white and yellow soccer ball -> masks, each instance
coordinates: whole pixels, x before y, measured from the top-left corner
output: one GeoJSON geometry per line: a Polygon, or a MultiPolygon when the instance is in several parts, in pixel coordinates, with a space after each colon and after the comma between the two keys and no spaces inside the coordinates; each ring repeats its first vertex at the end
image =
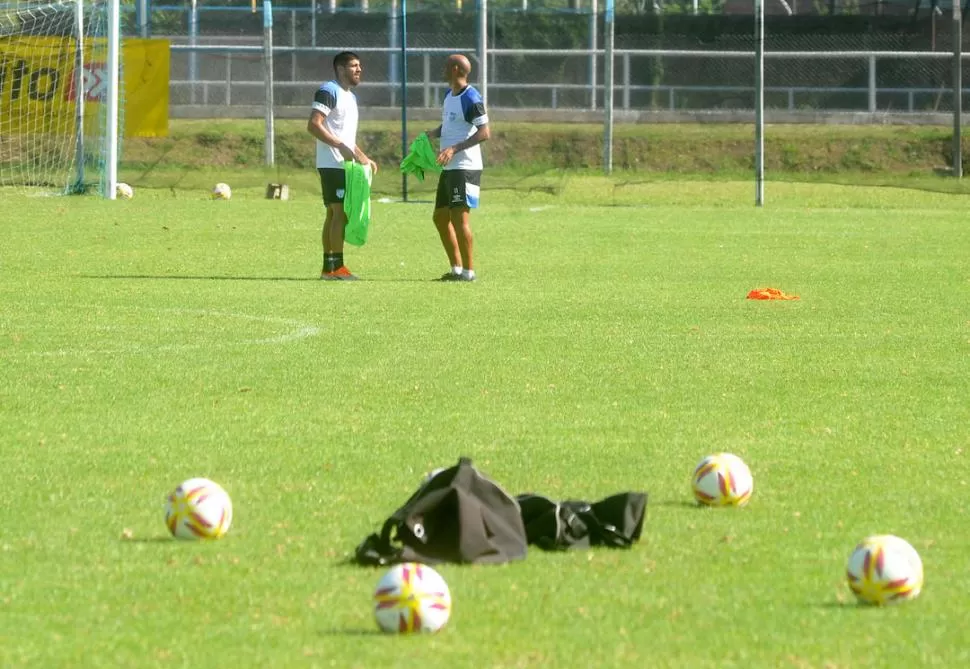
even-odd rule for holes
{"type": "Polygon", "coordinates": [[[848,561],[846,574],[849,587],[860,602],[877,605],[891,604],[914,599],[920,594],[924,579],[922,562],[916,550],[905,540],[893,535],[874,535],[866,538],[856,546],[848,561]]]}
{"type": "Polygon", "coordinates": [[[116,185],[116,197],[119,199],[129,200],[133,198],[134,193],[133,189],[129,184],[122,182],[118,182],[116,185]]]}
{"type": "Polygon", "coordinates": [[[710,506],[743,506],[748,503],[753,491],[753,478],[748,467],[741,458],[729,453],[717,453],[703,458],[694,469],[692,480],[693,495],[700,503],[710,506]]]}
{"type": "Polygon", "coordinates": [[[179,485],[168,497],[166,507],[165,522],[172,535],[181,539],[219,539],[227,533],[231,525],[233,512],[231,499],[226,491],[218,484],[206,478],[192,478],[179,485]]]}
{"type": "Polygon", "coordinates": [[[230,200],[232,196],[232,192],[230,187],[227,183],[219,182],[213,188],[211,194],[212,199],[217,200],[230,200]]]}
{"type": "Polygon", "coordinates": [[[394,566],[385,573],[376,586],[373,596],[375,619],[383,632],[405,634],[437,632],[447,623],[451,612],[451,598],[448,586],[440,574],[430,567],[417,563],[402,563],[394,566]]]}

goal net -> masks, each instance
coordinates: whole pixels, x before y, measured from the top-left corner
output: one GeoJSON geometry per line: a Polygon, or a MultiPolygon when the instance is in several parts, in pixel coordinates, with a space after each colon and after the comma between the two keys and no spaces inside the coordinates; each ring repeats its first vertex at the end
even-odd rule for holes
{"type": "Polygon", "coordinates": [[[107,30],[107,8],[105,3],[86,3],[82,0],[56,0],[50,3],[31,0],[0,0],[0,186],[61,193],[82,192],[90,185],[99,182],[104,171],[103,137],[106,129],[102,100],[106,90],[107,30]]]}

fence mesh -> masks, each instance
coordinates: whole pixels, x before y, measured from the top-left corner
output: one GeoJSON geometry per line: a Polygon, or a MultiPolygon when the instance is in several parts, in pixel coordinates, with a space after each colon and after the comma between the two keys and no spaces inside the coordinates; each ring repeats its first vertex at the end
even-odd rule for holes
{"type": "MultiPolygon", "coordinates": [[[[920,114],[952,112],[952,25],[948,4],[940,12],[921,4],[872,2],[776,0],[767,6],[764,80],[767,111],[779,119],[843,112],[920,114]]],[[[310,145],[303,129],[315,87],[332,76],[331,58],[345,47],[362,55],[365,80],[356,91],[365,116],[384,110],[383,118],[393,120],[404,102],[414,132],[427,126],[445,90],[440,74],[443,57],[454,50],[468,54],[474,62],[473,83],[481,68],[476,59],[480,21],[475,9],[458,10],[454,4],[421,4],[407,15],[407,60],[402,62],[399,6],[371,4],[368,13],[325,4],[276,8],[273,13],[274,95],[278,119],[293,118],[300,141],[310,145]],[[406,63],[406,96],[401,78],[406,63]]],[[[701,14],[692,15],[692,2],[627,3],[628,14],[618,14],[615,26],[614,105],[616,112],[636,115],[650,112],[725,114],[748,123],[754,106],[754,25],[751,2],[730,2],[701,2],[701,14]]],[[[496,120],[506,110],[602,112],[605,43],[603,7],[544,7],[495,5],[488,17],[488,104],[496,120]]],[[[171,104],[176,115],[261,118],[265,99],[262,10],[200,6],[195,15],[185,8],[156,7],[143,25],[133,13],[126,16],[127,34],[167,37],[172,41],[171,104]]],[[[292,155],[284,131],[276,171],[280,177],[307,157],[292,155]]],[[[400,157],[401,139],[383,138],[384,145],[400,157]]]]}

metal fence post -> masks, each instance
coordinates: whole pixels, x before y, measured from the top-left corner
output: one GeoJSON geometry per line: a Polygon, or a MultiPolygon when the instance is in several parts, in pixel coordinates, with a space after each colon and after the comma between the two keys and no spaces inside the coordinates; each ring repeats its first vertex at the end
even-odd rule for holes
{"type": "Polygon", "coordinates": [[[398,0],[392,0],[388,12],[388,46],[391,51],[388,56],[388,75],[390,99],[389,100],[389,106],[394,107],[397,102],[397,89],[394,83],[400,83],[400,77],[398,69],[398,55],[396,51],[399,47],[398,8],[398,0]]]}
{"type": "Polygon", "coordinates": [[[869,56],[868,63],[868,109],[869,113],[875,113],[877,107],[876,92],[876,56],[869,56]]]}
{"type": "MultiPolygon", "coordinates": [[[[189,15],[189,31],[188,39],[189,45],[193,47],[197,46],[199,28],[198,23],[199,18],[198,13],[197,0],[192,0],[189,15]]],[[[196,101],[195,90],[196,83],[199,75],[198,70],[198,58],[196,50],[192,50],[189,55],[189,78],[191,83],[190,92],[190,103],[195,104],[196,101]]]]}
{"type": "Polygon", "coordinates": [[[953,127],[953,175],[958,178],[962,178],[963,174],[962,163],[962,10],[960,2],[953,2],[953,9],[953,101],[954,112],[953,127]]]}
{"type": "Polygon", "coordinates": [[[589,22],[589,46],[591,53],[589,59],[590,108],[592,110],[597,109],[597,55],[596,53],[598,41],[597,29],[598,7],[598,0],[591,0],[591,10],[589,22]]]}
{"type": "Polygon", "coordinates": [[[623,54],[623,110],[630,110],[631,98],[631,60],[629,54],[623,54]]]}
{"type": "Polygon", "coordinates": [[[317,47],[317,0],[311,0],[311,46],[317,47]]]}
{"type": "Polygon", "coordinates": [[[271,0],[264,0],[263,4],[264,22],[264,61],[265,83],[265,164],[269,166],[273,165],[275,161],[274,97],[273,83],[274,79],[273,68],[273,13],[271,0]]]}
{"type": "Polygon", "coordinates": [[[422,61],[423,70],[422,74],[423,78],[423,106],[427,108],[431,107],[431,100],[432,98],[430,89],[431,81],[431,73],[430,54],[423,54],[422,61]]]}
{"type": "Polygon", "coordinates": [[[484,104],[487,109],[488,106],[488,82],[489,78],[487,57],[488,59],[488,5],[487,0],[478,0],[478,51],[480,75],[479,90],[484,104]]]}
{"type": "Polygon", "coordinates": [[[149,35],[150,27],[150,21],[148,5],[148,0],[137,0],[137,13],[139,28],[139,34],[141,38],[147,38],[149,35]]]}
{"type": "Polygon", "coordinates": [[[614,0],[606,0],[606,6],[604,16],[605,49],[604,62],[605,69],[604,76],[604,125],[603,148],[603,168],[606,175],[613,174],[613,153],[614,89],[614,63],[615,27],[614,0]]]}

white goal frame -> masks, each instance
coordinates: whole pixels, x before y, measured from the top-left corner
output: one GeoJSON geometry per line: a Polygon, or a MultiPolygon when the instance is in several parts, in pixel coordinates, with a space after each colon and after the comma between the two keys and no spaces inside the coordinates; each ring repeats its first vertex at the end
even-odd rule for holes
{"type": "Polygon", "coordinates": [[[0,0],[0,45],[20,65],[5,77],[0,71],[0,83],[6,78],[8,84],[0,93],[10,94],[9,119],[13,127],[3,131],[13,153],[5,154],[3,184],[28,189],[35,186],[61,193],[81,193],[87,190],[86,165],[91,149],[97,154],[100,167],[100,191],[103,198],[116,198],[118,178],[121,63],[120,0],[57,0],[29,2],[0,0]],[[50,92],[66,96],[56,108],[20,106],[21,86],[26,90],[26,73],[31,72],[30,87],[35,86],[38,78],[45,83],[59,72],[43,66],[31,65],[36,71],[26,69],[29,63],[44,62],[46,51],[38,51],[39,62],[32,55],[17,56],[33,53],[32,39],[46,37],[65,40],[59,45],[55,42],[49,53],[62,64],[60,85],[54,83],[50,92]],[[99,95],[103,108],[98,116],[96,144],[85,141],[86,103],[89,94],[99,95]],[[64,119],[52,126],[35,125],[35,118],[49,117],[52,112],[64,119]],[[85,62],[96,48],[97,73],[92,72],[93,63],[85,62]],[[93,28],[97,33],[98,45],[94,47],[88,34],[93,28]],[[67,76],[66,67],[74,70],[67,76]]]}

